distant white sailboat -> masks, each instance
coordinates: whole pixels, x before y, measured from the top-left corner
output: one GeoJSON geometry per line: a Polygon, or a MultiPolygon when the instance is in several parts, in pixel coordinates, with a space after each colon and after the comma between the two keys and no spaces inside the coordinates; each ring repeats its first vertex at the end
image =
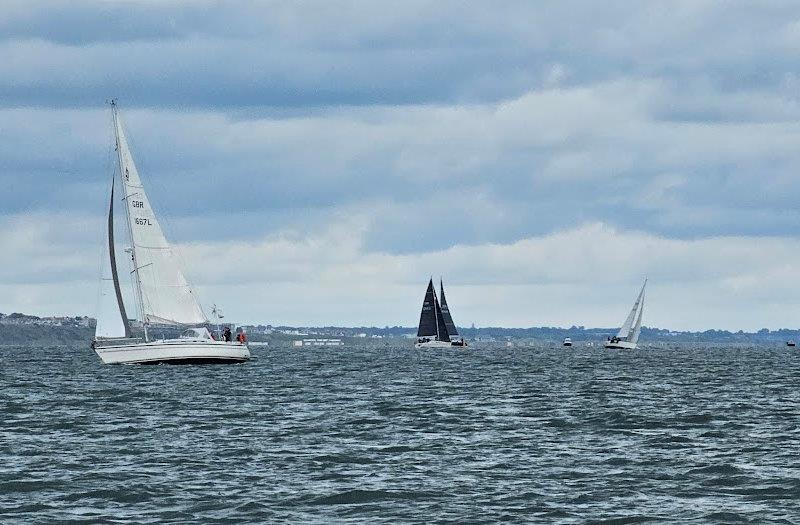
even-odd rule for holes
{"type": "Polygon", "coordinates": [[[417,336],[416,348],[439,348],[464,347],[468,346],[464,338],[456,339],[459,335],[449,310],[444,293],[443,285],[440,281],[442,303],[438,301],[432,279],[429,282],[425,297],[423,302],[417,336]]]}
{"type": "Polygon", "coordinates": [[[131,329],[122,296],[114,249],[114,208],[116,172],[112,181],[107,227],[108,235],[107,250],[101,284],[101,303],[94,340],[92,346],[105,364],[162,363],[243,362],[251,357],[245,342],[214,341],[206,327],[208,321],[183,273],[151,207],[128,146],[116,104],[112,100],[111,105],[120,179],[123,191],[130,246],[126,251],[130,256],[134,296],[144,332],[144,339],[131,337],[131,329]],[[148,329],[151,324],[187,328],[182,337],[175,339],[150,340],[148,329]]]}
{"type": "Polygon", "coordinates": [[[616,336],[609,338],[604,344],[605,348],[620,349],[636,349],[641,330],[641,326],[644,307],[645,289],[647,282],[646,278],[644,283],[636,301],[628,316],[616,336]]]}

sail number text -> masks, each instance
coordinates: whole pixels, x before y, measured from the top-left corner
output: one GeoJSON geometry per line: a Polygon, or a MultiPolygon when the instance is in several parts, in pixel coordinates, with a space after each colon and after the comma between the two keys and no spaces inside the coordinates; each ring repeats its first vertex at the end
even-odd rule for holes
{"type": "MultiPolygon", "coordinates": [[[[150,218],[140,218],[136,217],[138,218],[134,218],[134,223],[137,225],[148,226],[152,225],[150,218]]],[[[144,209],[144,202],[139,200],[131,200],[131,206],[135,208],[144,209]]]]}

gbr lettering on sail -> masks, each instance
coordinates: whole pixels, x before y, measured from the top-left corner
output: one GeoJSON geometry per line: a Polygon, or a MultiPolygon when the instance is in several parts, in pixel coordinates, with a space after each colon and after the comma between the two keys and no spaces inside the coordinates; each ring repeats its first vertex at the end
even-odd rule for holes
{"type": "MultiPolygon", "coordinates": [[[[145,226],[153,226],[149,218],[134,217],[134,222],[136,225],[145,226]]],[[[131,204],[133,208],[144,209],[144,202],[137,200],[131,200],[131,204]]]]}

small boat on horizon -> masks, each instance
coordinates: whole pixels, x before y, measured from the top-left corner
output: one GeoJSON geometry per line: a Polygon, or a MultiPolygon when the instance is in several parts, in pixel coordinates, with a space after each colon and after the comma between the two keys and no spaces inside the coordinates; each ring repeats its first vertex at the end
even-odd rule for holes
{"type": "Polygon", "coordinates": [[[616,335],[607,339],[604,344],[604,348],[615,349],[636,349],[641,330],[641,326],[644,306],[645,291],[647,280],[646,278],[634,305],[625,321],[619,331],[616,335]]]}
{"type": "Polygon", "coordinates": [[[451,315],[444,293],[443,283],[440,279],[440,286],[441,304],[438,298],[431,278],[423,301],[417,335],[416,348],[439,348],[462,347],[469,346],[463,337],[457,339],[459,335],[451,315]]]}
{"type": "Polygon", "coordinates": [[[237,341],[218,341],[213,338],[207,327],[209,322],[200,305],[179,264],[177,256],[167,241],[151,206],[131,154],[117,109],[116,103],[112,100],[111,107],[118,165],[112,177],[107,223],[107,241],[104,245],[103,272],[101,279],[100,307],[92,347],[105,364],[145,364],[236,363],[250,360],[250,354],[243,336],[237,341]],[[132,336],[131,324],[126,311],[118,275],[114,235],[114,206],[117,171],[122,186],[128,235],[130,247],[125,250],[129,257],[134,298],[144,338],[132,336]],[[178,338],[150,340],[150,328],[154,326],[185,330],[178,338]]]}
{"type": "Polygon", "coordinates": [[[572,347],[573,345],[573,343],[570,337],[566,337],[563,341],[562,346],[567,347],[572,347]]]}
{"type": "Polygon", "coordinates": [[[786,346],[789,347],[795,347],[796,345],[795,341],[791,340],[790,340],[786,342],[786,346]]]}

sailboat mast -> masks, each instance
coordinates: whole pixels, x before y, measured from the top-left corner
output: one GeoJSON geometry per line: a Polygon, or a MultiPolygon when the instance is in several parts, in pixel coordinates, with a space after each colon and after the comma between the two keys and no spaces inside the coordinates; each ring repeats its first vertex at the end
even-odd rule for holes
{"type": "MultiPolygon", "coordinates": [[[[136,251],[130,213],[130,206],[127,200],[132,196],[128,194],[127,188],[123,183],[123,187],[126,187],[124,199],[126,204],[125,209],[126,220],[128,228],[129,237],[131,241],[131,258],[133,266],[133,282],[135,295],[144,331],[144,336],[145,342],[148,342],[147,316],[145,312],[141,283],[139,275],[139,267],[137,262],[136,251]]],[[[116,103],[114,99],[111,102],[116,148],[120,175],[120,180],[122,180],[124,169],[119,133],[119,124],[118,120],[116,103]]]]}

